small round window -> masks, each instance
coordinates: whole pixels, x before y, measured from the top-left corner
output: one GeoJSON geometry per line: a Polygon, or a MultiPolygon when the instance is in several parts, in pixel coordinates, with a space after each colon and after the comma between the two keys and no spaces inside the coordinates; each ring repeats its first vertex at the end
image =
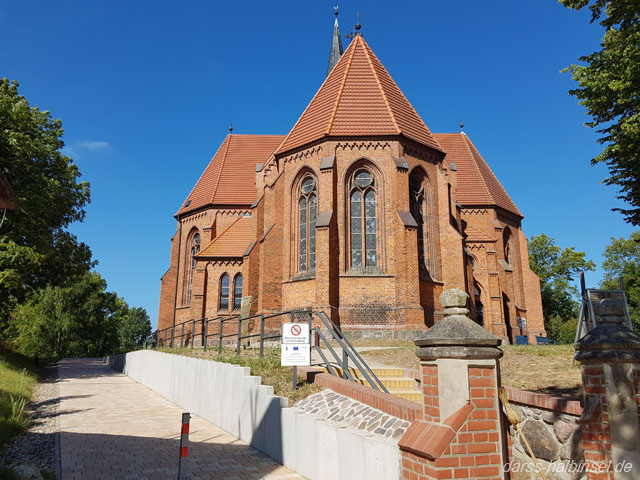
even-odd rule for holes
{"type": "Polygon", "coordinates": [[[369,186],[372,182],[373,179],[371,173],[365,170],[361,170],[356,173],[356,174],[354,178],[354,182],[360,187],[365,187],[369,186]]]}
{"type": "Polygon", "coordinates": [[[306,177],[302,183],[302,185],[301,189],[304,194],[307,194],[313,190],[315,183],[313,178],[309,177],[306,177]]]}

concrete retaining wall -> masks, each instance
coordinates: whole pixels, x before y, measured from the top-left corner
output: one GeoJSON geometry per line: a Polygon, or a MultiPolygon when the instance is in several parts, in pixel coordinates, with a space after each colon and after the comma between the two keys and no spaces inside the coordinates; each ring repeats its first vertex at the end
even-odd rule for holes
{"type": "Polygon", "coordinates": [[[390,480],[399,478],[399,453],[397,442],[346,428],[341,428],[332,422],[318,420],[308,413],[288,407],[288,399],[273,395],[273,387],[261,385],[261,378],[250,375],[250,368],[206,360],[146,350],[108,357],[107,361],[111,367],[124,373],[134,380],[145,385],[190,412],[214,423],[277,461],[311,479],[345,479],[390,480]]]}

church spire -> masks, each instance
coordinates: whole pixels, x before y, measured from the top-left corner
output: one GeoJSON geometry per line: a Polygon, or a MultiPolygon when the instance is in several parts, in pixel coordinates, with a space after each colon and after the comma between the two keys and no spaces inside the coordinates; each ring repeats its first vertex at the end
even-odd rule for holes
{"type": "Polygon", "coordinates": [[[343,49],[340,31],[338,21],[338,8],[337,4],[334,8],[335,12],[335,18],[333,34],[330,52],[329,64],[328,65],[327,76],[337,63],[343,53],[343,49]]]}

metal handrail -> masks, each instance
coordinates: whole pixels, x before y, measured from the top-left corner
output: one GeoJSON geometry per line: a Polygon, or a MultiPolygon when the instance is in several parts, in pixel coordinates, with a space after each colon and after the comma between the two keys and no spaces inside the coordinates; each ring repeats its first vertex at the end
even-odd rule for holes
{"type": "MultiPolygon", "coordinates": [[[[212,318],[192,319],[156,331],[156,343],[164,333],[163,343],[166,347],[168,333],[171,329],[171,339],[169,347],[174,349],[176,337],[176,329],[180,327],[180,346],[184,347],[185,335],[191,335],[191,348],[194,348],[195,330],[196,322],[202,322],[201,336],[203,349],[206,353],[210,337],[218,339],[218,354],[222,353],[223,338],[236,337],[236,354],[240,356],[242,340],[258,337],[260,338],[260,357],[264,357],[264,341],[282,337],[282,333],[265,332],[265,320],[289,314],[292,323],[296,323],[296,313],[308,313],[308,320],[310,333],[315,333],[317,345],[311,345],[317,352],[330,373],[335,376],[340,376],[318,344],[320,340],[324,343],[336,362],[342,368],[342,376],[351,381],[357,381],[350,371],[349,358],[353,363],[354,367],[360,372],[372,388],[388,393],[387,389],[374,373],[351,343],[337,326],[324,311],[302,310],[290,310],[267,315],[258,314],[243,318],[239,315],[221,316],[212,318]],[[242,324],[246,321],[260,318],[260,332],[242,335],[242,324]],[[326,337],[318,327],[312,328],[314,314],[319,318],[330,334],[331,339],[326,337]],[[237,332],[224,334],[224,325],[231,321],[237,321],[237,332]],[[330,343],[330,339],[336,340],[344,352],[342,360],[330,343]],[[217,322],[219,326],[218,331],[214,333],[209,333],[209,326],[210,322],[217,322]],[[185,327],[187,323],[191,323],[191,331],[185,334],[185,327]],[[265,333],[274,333],[266,337],[265,333]]],[[[296,369],[294,366],[294,379],[296,369]]]]}
{"type": "MultiPolygon", "coordinates": [[[[361,372],[372,387],[383,391],[389,393],[384,385],[373,372],[368,365],[342,332],[328,316],[325,312],[320,312],[316,311],[315,313],[323,322],[332,334],[333,338],[340,344],[343,349],[343,353],[353,360],[357,368],[361,372]]],[[[337,361],[343,366],[343,370],[349,377],[348,366],[346,361],[340,362],[338,358],[337,361]]]]}

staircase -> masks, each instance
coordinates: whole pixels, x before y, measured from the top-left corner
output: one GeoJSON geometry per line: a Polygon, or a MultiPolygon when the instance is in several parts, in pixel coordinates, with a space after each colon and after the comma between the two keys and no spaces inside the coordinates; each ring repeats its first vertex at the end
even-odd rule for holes
{"type": "MultiPolygon", "coordinates": [[[[421,393],[418,383],[415,379],[408,377],[404,369],[400,368],[386,367],[372,367],[371,369],[376,376],[388,390],[390,394],[414,402],[421,402],[421,393]]],[[[348,368],[355,381],[364,385],[369,385],[358,369],[348,368]]],[[[347,378],[341,368],[334,366],[334,370],[343,378],[347,378]]],[[[325,372],[330,373],[328,369],[324,367],[325,372]]]]}

